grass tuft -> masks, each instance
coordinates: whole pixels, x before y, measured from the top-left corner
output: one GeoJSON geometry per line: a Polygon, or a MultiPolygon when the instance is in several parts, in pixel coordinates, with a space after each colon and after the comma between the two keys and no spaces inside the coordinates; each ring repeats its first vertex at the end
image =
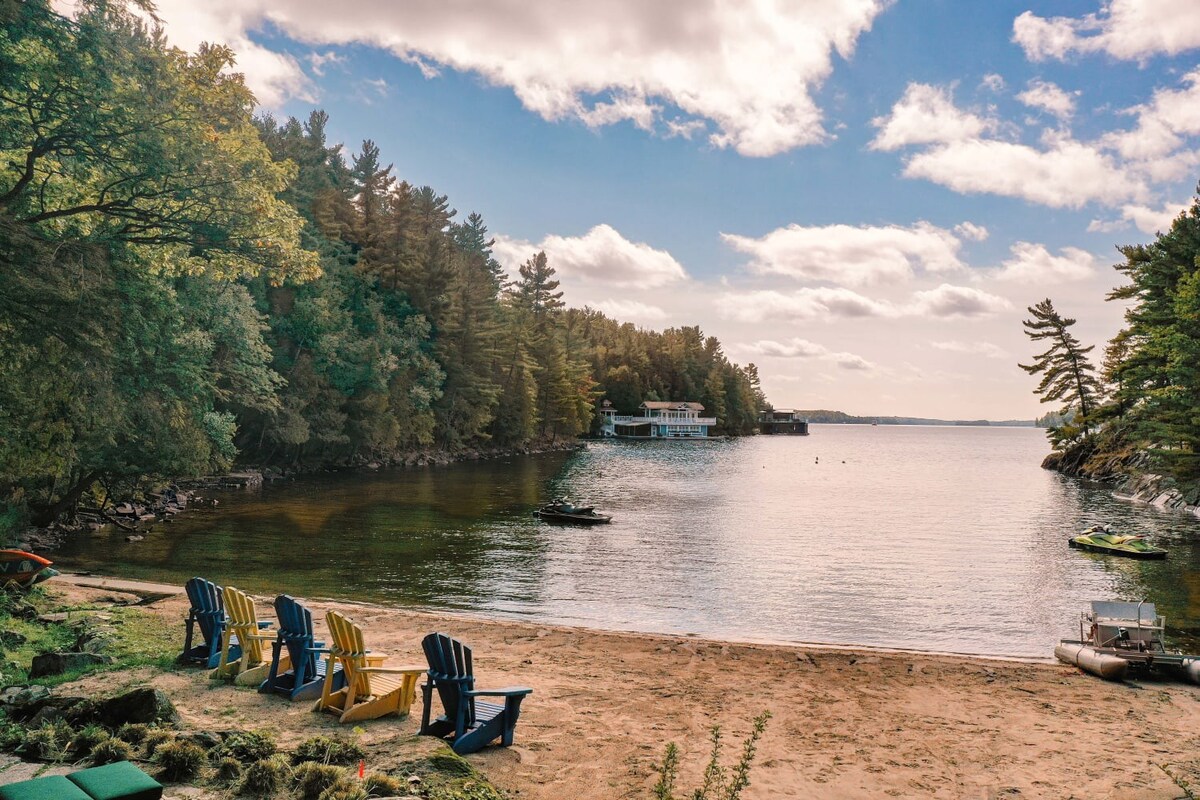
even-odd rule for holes
{"type": "Polygon", "coordinates": [[[128,761],[132,759],[134,748],[129,743],[118,738],[108,738],[94,747],[91,752],[91,763],[96,766],[123,761],[128,761]]]}
{"type": "Polygon", "coordinates": [[[237,759],[230,757],[224,757],[218,763],[216,769],[215,781],[218,785],[227,787],[236,784],[242,776],[243,772],[243,766],[237,759]]]}
{"type": "Polygon", "coordinates": [[[366,756],[365,750],[356,742],[329,736],[317,736],[300,743],[293,755],[294,762],[317,762],[325,764],[352,765],[357,763],[366,756]]]}
{"type": "Polygon", "coordinates": [[[296,783],[296,789],[301,800],[317,800],[325,790],[337,783],[345,777],[344,770],[336,766],[318,763],[314,761],[305,761],[295,768],[293,773],[296,783]]]}
{"type": "Polygon", "coordinates": [[[369,798],[396,797],[408,792],[408,786],[398,779],[384,774],[374,773],[365,777],[362,785],[369,798]]]}
{"type": "Polygon", "coordinates": [[[237,732],[230,735],[217,749],[217,756],[228,756],[236,759],[244,764],[258,762],[269,758],[276,754],[278,748],[271,733],[264,731],[255,731],[251,732],[237,732]]]}
{"type": "Polygon", "coordinates": [[[171,782],[189,782],[198,776],[207,760],[207,754],[203,748],[191,742],[183,741],[172,741],[158,746],[154,755],[161,768],[161,776],[171,782]]]}
{"type": "Polygon", "coordinates": [[[238,793],[252,797],[263,798],[273,797],[289,781],[291,769],[287,762],[280,757],[275,756],[254,762],[245,770],[242,780],[238,787],[238,793]]]}

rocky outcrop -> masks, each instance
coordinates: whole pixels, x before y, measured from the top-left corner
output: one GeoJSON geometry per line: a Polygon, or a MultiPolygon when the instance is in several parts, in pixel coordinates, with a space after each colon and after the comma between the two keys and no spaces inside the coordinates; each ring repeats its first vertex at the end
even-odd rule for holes
{"type": "Polygon", "coordinates": [[[1196,482],[1180,485],[1175,479],[1155,474],[1147,473],[1127,478],[1114,490],[1113,495],[1122,500],[1191,513],[1200,517],[1200,482],[1196,482]]]}
{"type": "Polygon", "coordinates": [[[1042,467],[1070,476],[1103,482],[1123,481],[1145,468],[1147,458],[1145,453],[1129,447],[1111,450],[1097,444],[1091,439],[1071,444],[1062,450],[1054,450],[1043,460],[1042,467]]]}
{"type": "Polygon", "coordinates": [[[1115,485],[1113,496],[1122,500],[1190,513],[1200,516],[1200,481],[1180,485],[1174,478],[1146,471],[1148,458],[1145,452],[1129,448],[1113,451],[1097,448],[1093,442],[1080,442],[1048,455],[1042,464],[1043,468],[1060,472],[1066,475],[1115,485]]]}

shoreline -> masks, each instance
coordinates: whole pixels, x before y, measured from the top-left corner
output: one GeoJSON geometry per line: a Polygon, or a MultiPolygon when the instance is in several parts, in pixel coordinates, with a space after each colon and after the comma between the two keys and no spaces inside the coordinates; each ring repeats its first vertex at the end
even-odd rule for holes
{"type": "Polygon", "coordinates": [[[327,463],[300,465],[285,470],[273,465],[239,464],[225,474],[168,479],[156,486],[160,491],[105,501],[114,509],[76,509],[43,526],[30,526],[13,535],[12,547],[33,552],[54,553],[68,537],[116,525],[129,533],[128,542],[140,541],[143,533],[139,526],[143,523],[153,525],[171,521],[194,506],[213,505],[213,499],[199,494],[259,491],[272,484],[329,473],[372,475],[385,470],[430,468],[513,457],[568,453],[586,448],[588,439],[579,438],[574,440],[531,442],[524,446],[504,447],[464,447],[454,451],[430,448],[396,453],[389,456],[343,463],[327,463]]]}
{"type": "MultiPolygon", "coordinates": [[[[642,800],[649,796],[666,743],[674,740],[681,750],[681,786],[698,785],[708,756],[710,727],[720,725],[726,737],[725,761],[733,759],[754,715],[769,709],[772,713],[744,798],[1002,797],[1007,796],[1061,798],[1069,795],[1160,800],[1180,797],[1180,786],[1165,769],[1194,785],[1200,781],[1200,764],[1194,756],[1200,741],[1200,694],[1188,685],[1153,681],[1112,685],[1061,664],[1003,661],[984,657],[885,652],[866,649],[724,642],[687,636],[613,632],[349,602],[306,600],[322,630],[325,610],[343,609],[364,627],[368,646],[397,662],[420,661],[419,637],[436,628],[473,646],[480,686],[527,685],[535,690],[524,706],[512,748],[488,748],[469,759],[496,785],[529,800],[642,800]]],[[[184,716],[221,713],[213,704],[236,703],[255,721],[306,736],[314,718],[305,710],[251,692],[201,693],[194,711],[183,707],[184,716]]],[[[69,595],[121,591],[171,595],[144,606],[180,637],[187,604],[181,587],[90,576],[81,578],[99,589],[60,579],[46,585],[69,595]]],[[[421,711],[419,699],[410,717],[367,722],[365,737],[415,733],[421,711]]],[[[164,680],[206,682],[194,673],[168,673],[164,680]]],[[[270,597],[257,597],[259,618],[270,619],[270,597]]]]}
{"type": "MultiPolygon", "coordinates": [[[[872,655],[925,656],[988,662],[1043,665],[1060,663],[1052,655],[1034,656],[917,649],[859,643],[777,640],[765,638],[734,638],[688,632],[652,631],[573,624],[561,621],[537,619],[476,610],[446,609],[422,605],[399,605],[318,595],[307,598],[316,603],[425,615],[432,618],[441,617],[479,623],[492,622],[503,624],[509,623],[550,627],[579,634],[594,633],[653,639],[671,638],[712,645],[739,645],[788,648],[803,650],[858,653],[872,655]]],[[[183,594],[182,587],[138,579],[63,570],[56,580],[81,587],[154,594],[183,594]]]]}

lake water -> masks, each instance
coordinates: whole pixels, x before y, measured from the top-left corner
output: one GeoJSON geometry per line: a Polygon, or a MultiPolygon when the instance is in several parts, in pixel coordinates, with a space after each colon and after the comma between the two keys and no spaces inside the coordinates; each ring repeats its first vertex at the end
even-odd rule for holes
{"type": "Polygon", "coordinates": [[[191,511],[132,545],[114,530],[81,537],[57,556],[65,567],[175,583],[197,574],[251,591],[425,606],[574,625],[757,641],[837,643],[1029,657],[1049,656],[1057,639],[1077,633],[1079,613],[1091,599],[1149,599],[1164,613],[1179,645],[1200,647],[1200,518],[1115,501],[1106,489],[1039,469],[1048,447],[1042,431],[1026,428],[859,426],[815,425],[810,437],[764,437],[702,442],[593,442],[580,452],[368,474],[327,474],[269,486],[260,493],[219,493],[219,506],[191,511]],[[1166,562],[1142,562],[1069,550],[1066,537],[1095,522],[1148,535],[1172,551],[1166,562]],[[579,529],[542,523],[530,515],[539,504],[561,494],[594,503],[615,516],[612,525],[579,529]]]}

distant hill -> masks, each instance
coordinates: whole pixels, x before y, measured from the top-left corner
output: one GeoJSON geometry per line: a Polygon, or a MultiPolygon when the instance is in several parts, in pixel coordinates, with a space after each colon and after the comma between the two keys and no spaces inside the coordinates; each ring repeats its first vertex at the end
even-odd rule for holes
{"type": "Polygon", "coordinates": [[[807,418],[810,423],[836,424],[920,425],[971,426],[1016,427],[1035,427],[1035,420],[1004,420],[1000,421],[980,420],[949,420],[892,416],[856,416],[833,410],[796,410],[796,415],[807,418]]]}

